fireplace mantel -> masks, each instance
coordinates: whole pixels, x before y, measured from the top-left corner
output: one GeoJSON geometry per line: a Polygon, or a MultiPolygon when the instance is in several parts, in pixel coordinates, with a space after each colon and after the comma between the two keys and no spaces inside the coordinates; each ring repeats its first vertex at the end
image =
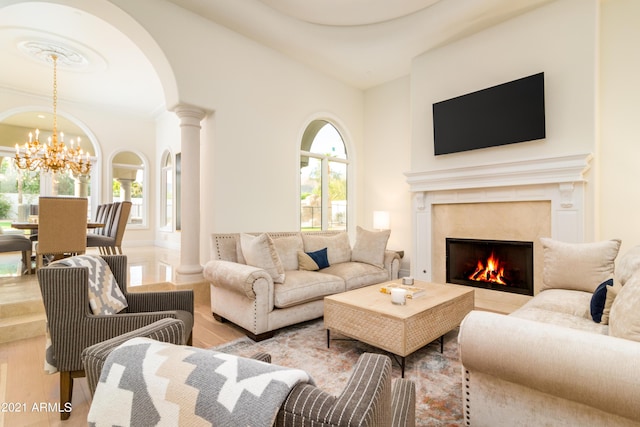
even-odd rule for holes
{"type": "Polygon", "coordinates": [[[551,208],[551,237],[560,240],[579,243],[589,237],[585,223],[586,204],[585,186],[593,157],[590,153],[573,155],[489,164],[468,167],[405,173],[413,196],[412,216],[413,256],[411,263],[412,276],[422,280],[431,280],[433,256],[432,249],[432,210],[434,205],[445,204],[502,203],[540,201],[549,201],[551,208]]]}
{"type": "Polygon", "coordinates": [[[572,183],[585,181],[585,174],[590,168],[591,154],[576,155],[509,162],[440,170],[406,173],[411,192],[427,192],[466,189],[529,185],[572,183]]]}

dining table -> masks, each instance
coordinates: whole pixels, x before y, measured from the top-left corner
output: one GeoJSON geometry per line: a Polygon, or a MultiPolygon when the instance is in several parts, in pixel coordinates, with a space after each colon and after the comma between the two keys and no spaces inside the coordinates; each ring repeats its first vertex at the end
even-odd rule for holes
{"type": "MultiPolygon", "coordinates": [[[[21,230],[25,230],[38,231],[38,222],[12,222],[10,227],[21,230]]],[[[87,222],[87,228],[90,229],[101,228],[105,226],[105,223],[93,222],[87,222]]]]}

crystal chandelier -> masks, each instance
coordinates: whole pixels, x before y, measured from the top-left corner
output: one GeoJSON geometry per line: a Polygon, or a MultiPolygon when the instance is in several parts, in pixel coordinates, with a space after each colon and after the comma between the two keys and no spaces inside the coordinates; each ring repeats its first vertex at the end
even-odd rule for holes
{"type": "Polygon", "coordinates": [[[38,170],[55,173],[69,171],[75,175],[89,175],[91,167],[89,153],[84,153],[80,145],[80,137],[75,142],[72,138],[70,146],[64,144],[64,134],[60,132],[60,140],[58,139],[57,124],[57,55],[53,54],[50,57],[53,63],[53,128],[52,135],[45,144],[39,142],[39,128],[35,132],[35,140],[32,133],[29,133],[29,141],[24,143],[22,147],[16,144],[16,153],[14,159],[15,165],[20,169],[34,171],[38,170]]]}

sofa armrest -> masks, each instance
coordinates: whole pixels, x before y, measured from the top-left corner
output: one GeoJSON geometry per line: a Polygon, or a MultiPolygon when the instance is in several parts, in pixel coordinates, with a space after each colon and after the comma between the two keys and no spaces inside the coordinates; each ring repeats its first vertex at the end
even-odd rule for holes
{"type": "Polygon", "coordinates": [[[399,255],[396,251],[385,250],[384,263],[384,267],[389,273],[389,280],[394,280],[398,278],[399,274],[399,268],[401,259],[399,255]]]}
{"type": "Polygon", "coordinates": [[[488,312],[472,311],[462,322],[459,335],[460,355],[464,370],[471,372],[476,371],[553,396],[583,404],[633,420],[640,421],[640,407],[637,403],[637,397],[640,393],[640,372],[637,368],[638,355],[640,351],[640,343],[604,335],[488,312]]]}
{"type": "Polygon", "coordinates": [[[185,331],[183,322],[176,319],[166,318],[138,329],[96,344],[86,348],[82,352],[82,359],[91,395],[93,396],[105,361],[112,350],[130,339],[137,337],[144,337],[154,339],[158,341],[180,345],[184,340],[185,331]]]}
{"type": "Polygon", "coordinates": [[[175,291],[145,292],[126,292],[125,295],[128,305],[126,312],[133,313],[168,311],[172,311],[179,310],[189,312],[192,316],[194,313],[194,294],[193,290],[177,290],[175,291]]]}
{"type": "Polygon", "coordinates": [[[271,277],[265,270],[244,264],[221,260],[211,260],[205,265],[203,273],[205,279],[215,286],[224,288],[244,295],[250,299],[255,299],[254,283],[261,279],[267,280],[271,288],[273,288],[273,281],[271,277]]]}

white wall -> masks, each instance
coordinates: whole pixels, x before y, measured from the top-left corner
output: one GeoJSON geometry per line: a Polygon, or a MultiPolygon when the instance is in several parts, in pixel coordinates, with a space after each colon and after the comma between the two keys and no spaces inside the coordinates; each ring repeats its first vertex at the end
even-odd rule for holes
{"type": "MultiPolygon", "coordinates": [[[[596,85],[598,0],[558,0],[547,5],[454,43],[426,53],[414,59],[412,66],[411,108],[412,126],[411,169],[415,172],[493,163],[514,160],[532,159],[573,154],[596,152],[596,85]],[[431,107],[433,103],[533,74],[545,72],[546,139],[542,140],[434,157],[431,107]]],[[[589,212],[593,212],[595,194],[593,182],[587,185],[589,212]]],[[[587,220],[587,240],[595,236],[594,218],[590,216],[587,220]]]]}
{"type": "MultiPolygon", "coordinates": [[[[156,151],[153,160],[156,167],[153,179],[156,184],[155,198],[157,205],[152,209],[154,220],[156,224],[161,224],[162,207],[160,205],[162,202],[162,196],[161,179],[163,154],[167,151],[171,153],[174,171],[174,179],[176,168],[175,158],[176,154],[181,152],[181,147],[180,122],[178,118],[174,113],[168,112],[163,112],[156,120],[156,151]]],[[[162,230],[156,227],[155,232],[155,243],[160,246],[178,249],[180,248],[180,235],[179,231],[173,230],[162,230]]],[[[174,181],[174,197],[177,196],[176,189],[176,182],[174,181]]],[[[174,207],[177,203],[177,199],[173,199],[174,207]]]]}
{"type": "Polygon", "coordinates": [[[640,169],[638,165],[640,158],[640,51],[638,46],[640,42],[640,2],[636,0],[608,0],[602,2],[602,9],[600,47],[600,93],[601,145],[600,154],[601,166],[599,180],[600,234],[603,238],[618,237],[622,239],[621,253],[640,243],[640,229],[638,225],[637,214],[640,210],[640,169]]]}
{"type": "Polygon", "coordinates": [[[409,275],[410,249],[412,243],[411,226],[411,199],[403,172],[410,170],[411,159],[410,110],[410,78],[407,76],[365,91],[365,116],[364,147],[362,159],[363,173],[363,204],[360,210],[362,214],[358,223],[365,228],[372,228],[373,212],[378,210],[389,211],[391,232],[387,248],[406,251],[400,267],[404,275],[409,275]]]}
{"type": "MultiPolygon", "coordinates": [[[[358,159],[363,149],[363,93],[311,69],[240,35],[169,3],[146,0],[130,1],[116,0],[118,5],[142,24],[163,51],[175,74],[181,103],[193,105],[210,112],[203,122],[201,148],[201,262],[209,259],[208,236],[213,232],[296,230],[299,226],[298,210],[299,146],[302,133],[309,121],[320,116],[335,118],[344,132],[355,172],[358,177],[358,159]],[[171,31],[167,31],[167,22],[171,22],[171,31]]],[[[362,184],[353,190],[357,207],[362,184]]]]}

